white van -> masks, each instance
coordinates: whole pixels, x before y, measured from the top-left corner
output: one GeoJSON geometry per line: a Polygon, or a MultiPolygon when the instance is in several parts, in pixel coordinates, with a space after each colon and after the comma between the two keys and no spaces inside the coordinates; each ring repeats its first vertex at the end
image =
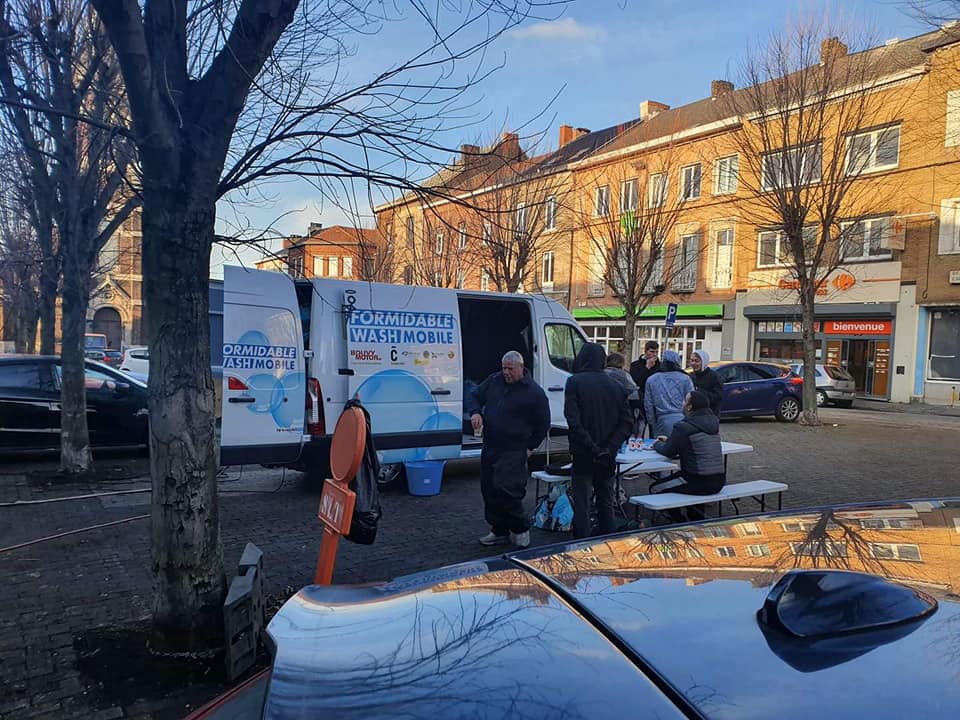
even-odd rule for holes
{"type": "Polygon", "coordinates": [[[326,472],[330,435],[347,400],[357,394],[370,413],[374,439],[383,462],[470,457],[480,452],[463,411],[464,398],[472,387],[500,368],[501,356],[508,350],[520,351],[535,379],[548,394],[553,420],[563,418],[563,390],[576,355],[585,340],[581,330],[563,306],[544,297],[322,279],[295,281],[286,274],[227,266],[224,271],[221,464],[251,463],[285,465],[326,472]]]}

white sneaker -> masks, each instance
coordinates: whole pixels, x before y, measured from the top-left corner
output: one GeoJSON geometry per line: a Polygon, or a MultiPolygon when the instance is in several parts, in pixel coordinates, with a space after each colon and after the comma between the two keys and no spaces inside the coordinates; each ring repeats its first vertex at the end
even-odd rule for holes
{"type": "Polygon", "coordinates": [[[509,543],[511,540],[511,536],[503,535],[497,535],[491,531],[486,535],[479,539],[480,544],[486,546],[504,545],[509,543]]]}
{"type": "Polygon", "coordinates": [[[529,530],[521,533],[513,533],[511,532],[509,537],[511,543],[522,549],[528,547],[530,543],[530,535],[529,530]]]}

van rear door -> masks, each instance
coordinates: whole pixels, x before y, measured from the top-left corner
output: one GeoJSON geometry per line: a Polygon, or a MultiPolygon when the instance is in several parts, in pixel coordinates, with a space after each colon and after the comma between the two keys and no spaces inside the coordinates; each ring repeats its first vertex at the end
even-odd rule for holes
{"type": "Polygon", "coordinates": [[[547,350],[540,353],[541,384],[547,394],[551,410],[551,417],[555,423],[564,419],[564,393],[566,382],[572,372],[574,361],[584,343],[584,339],[579,330],[572,322],[557,318],[547,318],[540,321],[541,336],[538,346],[547,350]]]}
{"type": "Polygon", "coordinates": [[[267,464],[293,462],[300,456],[304,435],[306,374],[299,308],[293,280],[286,274],[227,266],[224,271],[223,344],[223,395],[221,441],[221,465],[252,463],[267,464]]]}
{"type": "Polygon", "coordinates": [[[463,406],[461,332],[456,293],[438,288],[416,288],[382,285],[347,288],[344,293],[347,333],[347,361],[350,397],[357,395],[370,413],[372,432],[383,462],[458,458],[461,450],[463,406]]]}

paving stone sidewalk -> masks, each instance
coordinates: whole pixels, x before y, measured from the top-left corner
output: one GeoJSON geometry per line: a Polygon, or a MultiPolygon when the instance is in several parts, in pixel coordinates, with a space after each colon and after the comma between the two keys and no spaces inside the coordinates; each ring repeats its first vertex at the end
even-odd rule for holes
{"type": "MultiPolygon", "coordinates": [[[[0,463],[0,664],[0,718],[179,718],[217,692],[216,683],[197,683],[178,691],[139,695],[136,687],[115,688],[79,672],[75,639],[91,627],[121,627],[150,616],[149,520],[133,519],[149,513],[149,493],[114,494],[48,503],[9,505],[14,502],[149,488],[146,478],[136,476],[146,459],[110,458],[119,468],[113,479],[93,486],[54,484],[31,473],[43,464],[0,463]],[[124,522],[11,550],[5,548],[69,531],[119,521],[124,522]]],[[[783,500],[787,508],[851,501],[960,495],[956,474],[956,449],[960,420],[953,418],[916,418],[916,431],[905,431],[901,422],[873,422],[874,413],[825,411],[826,427],[808,428],[762,420],[723,422],[724,439],[752,444],[757,452],[730,457],[730,475],[737,480],[766,479],[788,482],[792,487],[783,500]]],[[[488,530],[483,522],[476,462],[449,464],[440,496],[417,498],[396,491],[383,496],[384,515],[375,546],[342,544],[335,578],[336,582],[368,582],[491,555],[475,541],[488,530]]],[[[267,593],[277,604],[311,580],[319,546],[318,491],[305,487],[300,474],[257,468],[226,471],[220,482],[220,513],[226,565],[231,573],[246,542],[255,542],[265,553],[267,593]]],[[[563,535],[533,531],[534,545],[563,541],[563,535]]]]}

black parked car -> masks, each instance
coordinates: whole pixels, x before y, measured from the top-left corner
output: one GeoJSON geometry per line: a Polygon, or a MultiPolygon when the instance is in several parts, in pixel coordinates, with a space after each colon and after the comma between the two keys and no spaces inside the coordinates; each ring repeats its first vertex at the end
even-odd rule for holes
{"type": "Polygon", "coordinates": [[[721,417],[774,415],[778,421],[795,422],[801,415],[803,379],[786,366],[763,362],[734,361],[730,362],[711,362],[710,366],[724,383],[724,395],[721,406],[721,417]]]}
{"type": "MultiPolygon", "coordinates": [[[[0,357],[0,453],[57,449],[60,444],[60,358],[55,356],[8,355],[0,357]]],[[[101,363],[86,359],[85,370],[87,413],[91,444],[97,447],[143,445],[147,442],[148,415],[146,385],[101,363]]]]}
{"type": "Polygon", "coordinates": [[[960,546],[954,538],[960,525],[960,499],[829,507],[655,528],[507,554],[364,586],[308,586],[289,599],[267,627],[272,667],[190,717],[194,720],[328,718],[707,718],[801,720],[812,718],[913,718],[955,720],[960,706],[960,546]]]}

